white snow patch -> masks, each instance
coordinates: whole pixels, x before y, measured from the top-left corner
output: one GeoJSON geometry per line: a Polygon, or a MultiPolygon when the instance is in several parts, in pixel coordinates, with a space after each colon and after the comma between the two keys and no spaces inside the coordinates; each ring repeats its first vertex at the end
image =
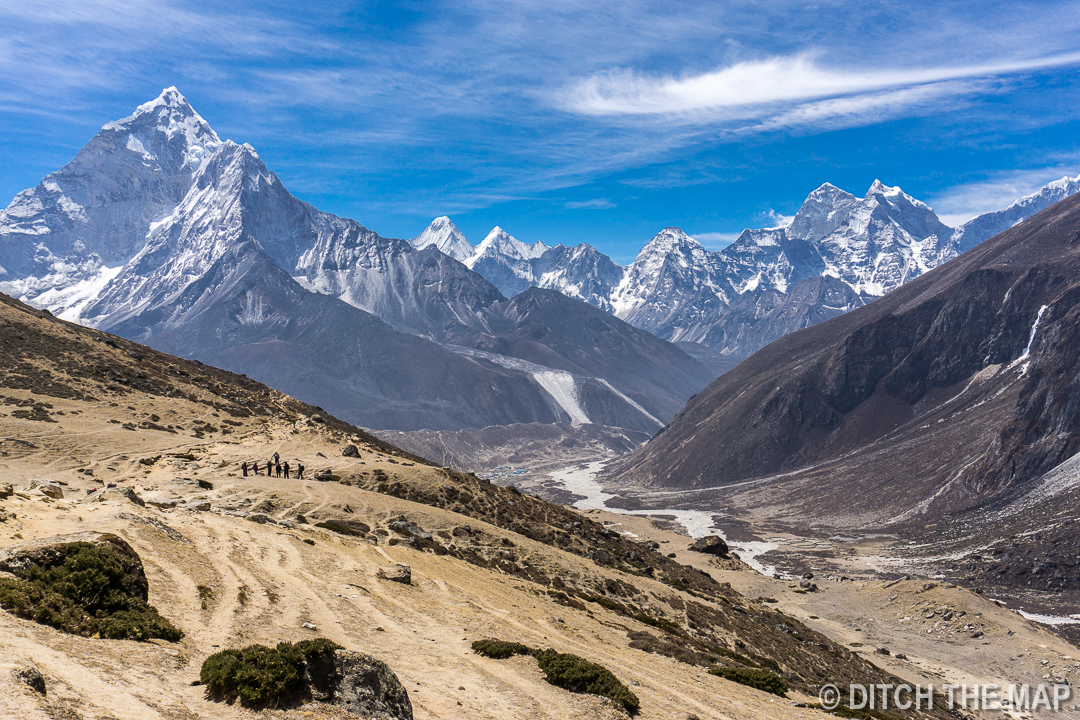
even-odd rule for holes
{"type": "Polygon", "coordinates": [[[1031,348],[1037,332],[1038,327],[1045,312],[1048,307],[1047,305],[1042,305],[1030,331],[1028,343],[1021,355],[1009,365],[1009,369],[1013,369],[1018,365],[1023,363],[1020,370],[1020,376],[1025,375],[1030,365],[1029,357],[1031,348]]]}
{"type": "Polygon", "coordinates": [[[570,417],[573,425],[588,424],[592,422],[579,404],[574,377],[569,372],[548,369],[541,371],[531,371],[530,373],[536,381],[559,405],[570,417]]]}
{"type": "Polygon", "coordinates": [[[70,278],[59,272],[40,278],[31,277],[16,281],[0,284],[0,290],[17,297],[36,307],[45,308],[63,320],[85,324],[81,313],[121,271],[123,266],[111,268],[102,266],[93,275],[73,283],[70,278]]]}

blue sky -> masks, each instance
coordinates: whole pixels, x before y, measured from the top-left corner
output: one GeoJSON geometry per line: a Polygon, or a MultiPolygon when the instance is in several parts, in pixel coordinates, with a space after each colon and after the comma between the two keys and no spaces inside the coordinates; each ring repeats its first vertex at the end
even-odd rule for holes
{"type": "Polygon", "coordinates": [[[354,218],[384,235],[412,238],[436,215],[449,214],[475,244],[497,223],[524,241],[591,243],[623,263],[665,225],[677,225],[712,247],[720,247],[745,227],[767,226],[796,211],[807,194],[826,180],[861,196],[876,177],[930,203],[948,223],[999,207],[1055,178],[1080,173],[1080,2],[735,2],[638,2],[486,1],[298,4],[143,0],[0,2],[0,196],[5,201],[65,162],[106,122],[122,117],[169,85],[176,85],[222,137],[252,144],[293,193],[325,210],[354,218]]]}

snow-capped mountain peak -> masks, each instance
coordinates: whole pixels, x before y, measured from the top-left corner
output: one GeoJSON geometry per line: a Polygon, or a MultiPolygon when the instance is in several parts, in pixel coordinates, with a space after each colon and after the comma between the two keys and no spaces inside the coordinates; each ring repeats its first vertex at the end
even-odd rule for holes
{"type": "Polygon", "coordinates": [[[550,248],[541,241],[530,244],[525,243],[512,236],[500,227],[496,226],[492,229],[481,243],[477,246],[474,260],[486,254],[489,255],[495,253],[520,260],[528,260],[538,258],[550,248]]]}
{"type": "Polygon", "coordinates": [[[133,114],[123,119],[105,124],[102,128],[102,133],[116,133],[126,135],[126,148],[143,156],[146,161],[152,162],[157,159],[156,147],[162,144],[182,145],[183,165],[193,173],[208,155],[222,143],[219,136],[195,110],[175,87],[168,87],[157,98],[139,106],[133,114]]]}
{"type": "Polygon", "coordinates": [[[441,216],[434,219],[424,231],[410,242],[416,249],[422,249],[432,245],[445,254],[461,262],[466,262],[475,254],[476,250],[468,241],[460,230],[447,216],[441,216]]]}

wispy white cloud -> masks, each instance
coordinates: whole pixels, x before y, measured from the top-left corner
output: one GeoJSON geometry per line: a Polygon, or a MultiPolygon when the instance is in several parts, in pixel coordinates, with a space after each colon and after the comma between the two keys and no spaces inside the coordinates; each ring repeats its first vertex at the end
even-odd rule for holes
{"type": "Polygon", "coordinates": [[[562,98],[566,107],[581,114],[600,116],[613,115],[681,115],[693,117],[695,113],[720,110],[744,112],[747,107],[791,103],[907,87],[935,84],[950,80],[998,76],[1033,70],[1080,64],[1080,52],[1044,57],[1012,60],[968,66],[868,71],[822,67],[812,54],[804,53],[799,55],[740,62],[706,73],[681,77],[648,75],[625,69],[617,69],[594,74],[569,87],[562,98]]]}
{"type": "Polygon", "coordinates": [[[591,209],[595,210],[610,209],[617,207],[617,205],[609,199],[603,198],[597,198],[584,201],[569,201],[563,204],[565,208],[572,209],[591,209]]]}

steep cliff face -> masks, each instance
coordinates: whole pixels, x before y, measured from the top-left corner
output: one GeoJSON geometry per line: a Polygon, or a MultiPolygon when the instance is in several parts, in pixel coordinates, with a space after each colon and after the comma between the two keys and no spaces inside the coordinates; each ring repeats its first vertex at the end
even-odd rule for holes
{"type": "MultiPolygon", "coordinates": [[[[664,431],[615,469],[613,479],[676,487],[722,486],[756,477],[815,473],[835,502],[846,493],[854,506],[856,489],[891,476],[909,492],[908,506],[924,500],[941,508],[967,507],[1041,475],[1080,450],[1078,363],[1080,359],[1080,199],[1071,197],[860,309],[777,340],[699,393],[664,431]]],[[[891,510],[903,507],[904,498],[896,496],[894,506],[880,496],[875,500],[891,510]]]]}

